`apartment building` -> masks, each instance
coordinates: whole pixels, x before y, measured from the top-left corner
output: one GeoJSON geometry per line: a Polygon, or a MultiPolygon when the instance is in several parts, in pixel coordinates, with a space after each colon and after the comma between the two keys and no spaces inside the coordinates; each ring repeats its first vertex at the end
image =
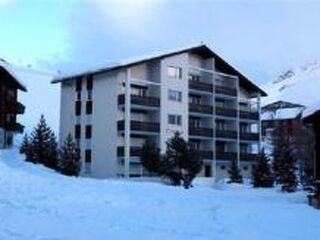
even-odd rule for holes
{"type": "Polygon", "coordinates": [[[179,131],[185,139],[189,141],[193,149],[199,153],[204,162],[202,176],[213,177],[217,180],[226,177],[231,160],[236,160],[243,171],[244,176],[250,176],[252,166],[260,146],[261,131],[260,112],[260,97],[267,94],[259,88],[205,45],[191,47],[163,53],[137,60],[125,62],[90,71],[65,76],[55,79],[52,83],[61,83],[61,104],[60,137],[61,141],[71,132],[77,142],[82,163],[82,175],[98,178],[115,177],[135,177],[148,174],[141,165],[139,157],[143,143],[148,138],[154,139],[163,153],[166,149],[166,141],[172,136],[174,131],[179,131]]]}
{"type": "Polygon", "coordinates": [[[26,88],[19,81],[14,75],[10,65],[4,61],[5,60],[0,59],[0,149],[10,148],[13,144],[14,133],[23,133],[24,126],[17,122],[17,114],[23,114],[25,110],[25,106],[17,101],[18,90],[26,91],[26,88]]]}

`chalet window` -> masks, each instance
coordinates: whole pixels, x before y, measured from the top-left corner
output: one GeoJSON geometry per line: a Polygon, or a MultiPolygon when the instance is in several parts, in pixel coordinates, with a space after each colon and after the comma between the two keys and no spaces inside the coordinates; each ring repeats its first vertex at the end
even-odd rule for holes
{"type": "Polygon", "coordinates": [[[82,77],[77,77],[76,80],[76,91],[81,91],[82,89],[82,77]]]}
{"type": "Polygon", "coordinates": [[[168,76],[172,78],[179,79],[183,78],[182,77],[182,69],[181,67],[177,67],[169,66],[167,70],[168,76]]]}
{"type": "Polygon", "coordinates": [[[182,93],[181,91],[169,90],[168,91],[168,99],[172,101],[181,102],[182,100],[182,93]]]}
{"type": "Polygon", "coordinates": [[[172,125],[177,125],[181,126],[182,124],[182,116],[180,115],[169,114],[168,117],[168,123],[172,125]]]}
{"type": "Polygon", "coordinates": [[[81,101],[76,101],[75,104],[75,112],[76,116],[80,116],[81,114],[81,101]]]}
{"type": "Polygon", "coordinates": [[[74,132],[75,139],[80,139],[81,137],[81,126],[82,125],[78,124],[76,125],[75,126],[75,134],[74,132]]]}
{"type": "Polygon", "coordinates": [[[91,139],[92,137],[92,126],[90,125],[86,125],[85,134],[86,139],[91,139]]]}
{"type": "Polygon", "coordinates": [[[92,161],[91,156],[91,150],[90,149],[86,149],[85,152],[85,162],[87,163],[91,163],[91,159],[92,161]]]}
{"type": "Polygon", "coordinates": [[[88,75],[87,78],[87,90],[92,90],[93,86],[93,76],[92,75],[88,75]]]}
{"type": "Polygon", "coordinates": [[[87,101],[86,104],[86,114],[90,115],[91,113],[92,115],[93,107],[92,101],[87,101]]]}

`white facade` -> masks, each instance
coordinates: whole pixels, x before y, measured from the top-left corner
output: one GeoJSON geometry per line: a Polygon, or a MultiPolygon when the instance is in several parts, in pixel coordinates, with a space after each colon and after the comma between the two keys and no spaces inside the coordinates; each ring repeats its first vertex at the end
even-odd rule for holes
{"type": "Polygon", "coordinates": [[[238,75],[222,73],[216,67],[216,59],[212,56],[205,56],[201,53],[186,51],[167,56],[163,56],[104,71],[86,73],[60,80],[61,84],[61,106],[60,137],[61,141],[70,133],[77,139],[83,164],[82,175],[98,178],[102,178],[122,176],[140,176],[146,174],[140,163],[139,156],[139,150],[147,138],[151,138],[157,142],[162,152],[166,150],[166,141],[177,131],[181,132],[183,137],[192,143],[194,150],[199,152],[206,164],[200,175],[214,177],[218,180],[227,177],[227,172],[232,159],[237,160],[244,176],[249,178],[254,160],[260,146],[260,96],[259,91],[254,92],[250,88],[250,93],[242,87],[238,75]],[[92,101],[92,112],[86,113],[86,106],[88,101],[92,101]],[[76,115],[77,101],[81,102],[81,112],[76,115]],[[92,79],[92,89],[88,90],[88,79],[92,79]]]}

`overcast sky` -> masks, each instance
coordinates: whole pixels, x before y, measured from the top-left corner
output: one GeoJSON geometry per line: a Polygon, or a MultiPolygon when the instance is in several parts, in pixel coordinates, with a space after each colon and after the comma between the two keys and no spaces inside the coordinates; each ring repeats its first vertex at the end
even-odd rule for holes
{"type": "Polygon", "coordinates": [[[215,51],[258,84],[276,78],[279,74],[292,67],[300,66],[320,60],[320,2],[296,1],[222,1],[196,0],[71,0],[0,0],[0,57],[4,58],[13,63],[29,63],[42,68],[59,69],[64,72],[71,70],[112,62],[147,54],[164,49],[172,49],[202,42],[207,43],[215,51]]]}

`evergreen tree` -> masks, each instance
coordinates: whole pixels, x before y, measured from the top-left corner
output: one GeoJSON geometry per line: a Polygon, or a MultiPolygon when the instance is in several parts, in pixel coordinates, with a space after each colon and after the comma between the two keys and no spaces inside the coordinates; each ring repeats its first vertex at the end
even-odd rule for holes
{"type": "Polygon", "coordinates": [[[23,138],[23,140],[20,146],[19,151],[22,154],[26,154],[30,146],[30,143],[28,134],[25,134],[23,138]]]}
{"type": "Polygon", "coordinates": [[[270,167],[269,160],[264,151],[264,149],[262,149],[256,163],[255,167],[254,167],[252,172],[253,184],[254,187],[261,187],[266,188],[273,187],[273,182],[274,182],[272,174],[270,167]]]}
{"type": "Polygon", "coordinates": [[[78,159],[78,154],[76,148],[76,144],[73,140],[71,134],[68,134],[67,138],[65,139],[64,144],[62,147],[60,157],[58,164],[58,168],[61,173],[70,176],[79,176],[80,171],[81,169],[81,165],[79,157],[78,159]]]}
{"type": "Polygon", "coordinates": [[[199,158],[195,152],[191,151],[189,144],[181,137],[179,132],[175,132],[173,137],[167,141],[167,148],[166,152],[165,159],[162,163],[162,168],[165,175],[171,180],[172,184],[176,185],[180,185],[182,181],[185,188],[190,188],[192,181],[201,170],[202,166],[202,162],[199,158]]]}
{"type": "Polygon", "coordinates": [[[239,168],[237,164],[237,161],[235,160],[233,160],[231,164],[231,166],[228,172],[229,176],[229,180],[230,179],[228,183],[243,183],[243,178],[241,174],[241,170],[239,168]]]}
{"type": "Polygon", "coordinates": [[[284,161],[283,168],[283,175],[281,176],[282,180],[282,191],[287,192],[295,192],[297,188],[298,185],[297,172],[296,162],[293,156],[289,155],[288,154],[285,163],[284,161]]]}
{"type": "Polygon", "coordinates": [[[57,169],[57,160],[58,156],[57,143],[56,138],[54,133],[49,126],[47,126],[45,119],[43,115],[41,115],[40,121],[33,131],[31,135],[31,144],[30,142],[31,152],[30,157],[31,157],[30,161],[43,164],[48,167],[53,169],[57,169]]]}
{"type": "Polygon", "coordinates": [[[141,156],[141,160],[143,167],[149,171],[149,172],[159,174],[160,168],[160,152],[158,148],[157,147],[156,142],[150,139],[147,139],[142,147],[141,156]]]}

